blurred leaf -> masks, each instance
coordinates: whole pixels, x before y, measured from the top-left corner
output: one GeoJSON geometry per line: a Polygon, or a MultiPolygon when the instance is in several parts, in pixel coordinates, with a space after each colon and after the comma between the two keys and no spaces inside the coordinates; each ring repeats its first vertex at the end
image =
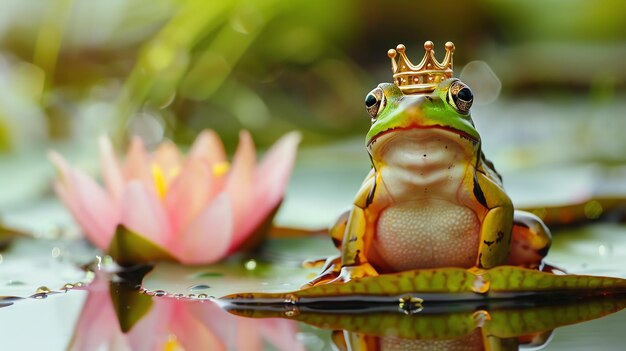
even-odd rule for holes
{"type": "Polygon", "coordinates": [[[121,330],[125,333],[127,332],[151,310],[153,304],[152,297],[142,293],[132,287],[127,286],[123,283],[110,282],[110,295],[121,330]]]}
{"type": "Polygon", "coordinates": [[[114,236],[109,246],[108,253],[118,264],[123,265],[151,262],[161,260],[175,261],[175,260],[166,250],[140,235],[129,230],[122,225],[118,225],[114,236]]]}

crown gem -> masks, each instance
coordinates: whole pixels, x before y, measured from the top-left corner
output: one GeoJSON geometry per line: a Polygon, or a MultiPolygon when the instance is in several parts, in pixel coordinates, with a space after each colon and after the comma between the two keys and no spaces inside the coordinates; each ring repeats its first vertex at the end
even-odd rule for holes
{"type": "Polygon", "coordinates": [[[406,47],[402,44],[397,45],[396,49],[390,49],[387,54],[391,61],[394,81],[404,94],[415,94],[432,92],[441,81],[452,77],[453,62],[452,58],[455,47],[452,42],[445,43],[446,55],[441,63],[437,61],[434,55],[434,44],[430,41],[424,42],[425,55],[421,62],[416,66],[410,62],[405,53],[406,47]]]}

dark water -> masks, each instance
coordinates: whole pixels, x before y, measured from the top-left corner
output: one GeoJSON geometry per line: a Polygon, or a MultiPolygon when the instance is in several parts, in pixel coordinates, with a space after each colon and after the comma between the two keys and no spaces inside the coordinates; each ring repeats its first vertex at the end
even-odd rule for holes
{"type": "MultiPolygon", "coordinates": [[[[305,252],[312,256],[327,254],[331,250],[324,240],[271,242],[256,258],[240,257],[224,264],[201,267],[183,267],[172,264],[161,264],[151,268],[139,267],[116,274],[107,272],[115,267],[104,257],[87,267],[97,253],[82,242],[22,240],[3,251],[0,266],[0,349],[97,350],[329,350],[333,348],[359,350],[482,350],[516,350],[521,345],[543,346],[548,350],[623,350],[626,343],[626,310],[626,297],[603,297],[592,299],[560,299],[548,301],[529,300],[501,303],[444,304],[378,303],[355,306],[296,306],[289,304],[266,306],[226,304],[214,298],[236,291],[290,291],[306,280],[311,272],[298,266],[305,252]]],[[[621,276],[624,252],[616,233],[621,232],[621,227],[603,227],[592,232],[579,230],[556,238],[554,260],[559,264],[579,272],[621,276]]]]}

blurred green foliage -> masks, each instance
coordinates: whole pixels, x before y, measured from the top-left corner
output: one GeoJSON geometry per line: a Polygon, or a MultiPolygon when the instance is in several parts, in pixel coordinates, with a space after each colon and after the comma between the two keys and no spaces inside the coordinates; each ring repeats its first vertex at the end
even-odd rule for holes
{"type": "Polygon", "coordinates": [[[165,137],[188,144],[202,128],[216,128],[231,148],[241,127],[251,130],[258,145],[267,146],[287,130],[300,129],[305,133],[305,143],[317,143],[364,133],[368,122],[362,107],[363,96],[379,82],[391,79],[386,49],[405,42],[414,61],[420,60],[423,40],[434,40],[436,48],[448,40],[456,42],[455,65],[459,67],[473,60],[485,60],[503,82],[504,92],[535,92],[539,85],[552,90],[591,92],[592,96],[611,96],[616,89],[623,89],[626,75],[622,61],[626,52],[625,3],[617,0],[583,1],[514,1],[488,0],[420,2],[410,1],[382,2],[378,1],[230,0],[210,2],[199,0],[149,0],[95,2],[87,0],[10,0],[0,4],[0,80],[5,88],[0,93],[0,150],[11,150],[50,140],[89,140],[104,132],[113,133],[121,144],[130,133],[140,133],[152,144],[165,137]]]}

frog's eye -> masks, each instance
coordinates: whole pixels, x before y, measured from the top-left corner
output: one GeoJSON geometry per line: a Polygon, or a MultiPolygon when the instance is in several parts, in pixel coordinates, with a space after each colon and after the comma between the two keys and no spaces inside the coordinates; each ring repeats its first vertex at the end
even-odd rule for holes
{"type": "Polygon", "coordinates": [[[449,104],[457,111],[462,114],[466,114],[468,113],[473,101],[473,94],[469,87],[459,81],[454,81],[451,85],[449,89],[447,99],[449,104]]]}
{"type": "Polygon", "coordinates": [[[378,87],[368,93],[365,99],[365,103],[366,109],[372,119],[375,119],[380,111],[384,108],[386,101],[382,88],[378,87]]]}

